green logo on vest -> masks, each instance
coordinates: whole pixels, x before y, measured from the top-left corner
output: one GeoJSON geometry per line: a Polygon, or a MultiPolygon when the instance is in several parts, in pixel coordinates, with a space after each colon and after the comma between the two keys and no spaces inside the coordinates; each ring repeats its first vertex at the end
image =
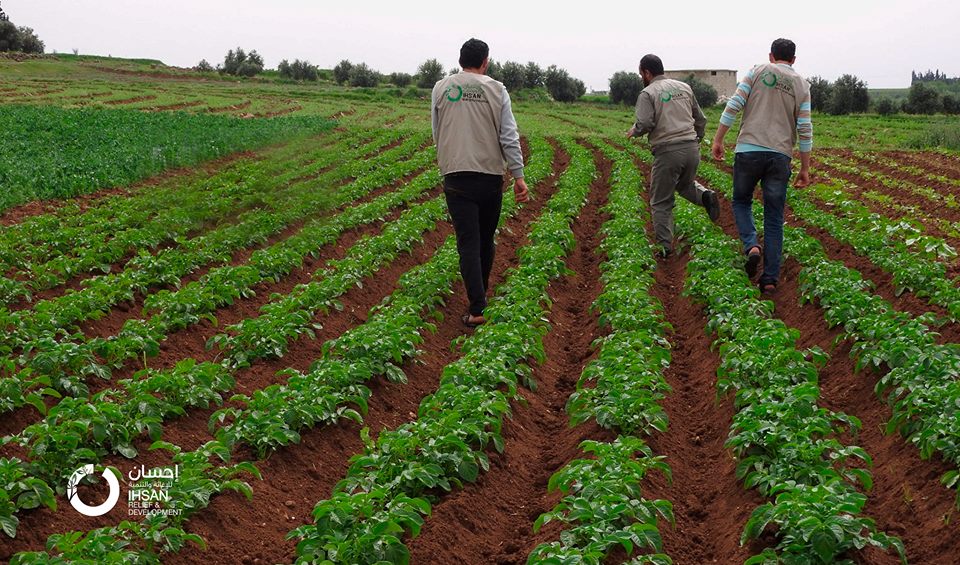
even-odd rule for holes
{"type": "Polygon", "coordinates": [[[774,72],[768,71],[759,76],[761,81],[765,86],[772,88],[776,86],[778,81],[778,77],[774,72]]]}
{"type": "Polygon", "coordinates": [[[445,94],[447,99],[452,102],[456,102],[460,101],[463,96],[463,90],[460,86],[456,85],[450,85],[446,90],[445,94]],[[451,95],[451,91],[455,88],[457,89],[457,94],[455,97],[451,95]]]}
{"type": "Polygon", "coordinates": [[[668,102],[672,99],[673,95],[673,91],[665,91],[661,94],[661,98],[660,98],[662,102],[668,102]]]}

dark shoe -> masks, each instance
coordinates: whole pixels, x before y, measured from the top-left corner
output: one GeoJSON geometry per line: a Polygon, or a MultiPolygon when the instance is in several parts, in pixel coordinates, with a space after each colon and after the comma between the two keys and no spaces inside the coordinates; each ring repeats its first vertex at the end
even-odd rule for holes
{"type": "Polygon", "coordinates": [[[756,276],[761,259],[761,251],[759,246],[753,246],[748,252],[745,266],[745,270],[748,278],[752,279],[756,276]]]}
{"type": "Polygon", "coordinates": [[[777,289],[777,283],[773,282],[761,282],[759,286],[762,294],[767,296],[774,295],[777,289]]]}
{"type": "Polygon", "coordinates": [[[702,194],[702,204],[706,210],[710,219],[714,223],[718,223],[720,215],[720,208],[719,199],[715,191],[707,190],[702,194]]]}
{"type": "Polygon", "coordinates": [[[477,316],[475,317],[468,313],[463,315],[461,319],[464,325],[469,328],[475,328],[485,323],[485,319],[481,316],[477,316]]]}

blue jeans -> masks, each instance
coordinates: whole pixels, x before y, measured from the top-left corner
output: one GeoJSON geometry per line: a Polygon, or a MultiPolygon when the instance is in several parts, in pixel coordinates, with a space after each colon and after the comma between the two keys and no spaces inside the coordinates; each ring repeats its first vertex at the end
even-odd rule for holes
{"type": "Polygon", "coordinates": [[[788,184],[791,174],[791,158],[781,153],[772,151],[739,152],[735,156],[733,172],[733,197],[732,208],[742,244],[745,252],[758,245],[757,233],[752,212],[753,193],[759,181],[762,191],[764,211],[764,223],[763,272],[760,279],[760,284],[776,284],[780,275],[783,239],[784,211],[788,184]]]}

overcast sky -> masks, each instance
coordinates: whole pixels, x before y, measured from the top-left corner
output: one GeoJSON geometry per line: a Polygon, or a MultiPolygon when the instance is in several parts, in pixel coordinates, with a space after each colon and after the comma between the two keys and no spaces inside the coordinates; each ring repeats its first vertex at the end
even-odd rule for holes
{"type": "Polygon", "coordinates": [[[274,67],[282,59],[303,58],[328,69],[342,59],[365,63],[382,72],[414,72],[421,61],[436,57],[448,68],[455,66],[460,45],[472,35],[488,42],[494,60],[535,61],[544,67],[555,63],[584,81],[590,89],[606,90],[609,77],[618,70],[635,71],[640,57],[647,52],[660,55],[668,69],[710,68],[743,71],[766,58],[771,41],[779,36],[793,39],[798,45],[796,69],[805,76],[820,75],[831,80],[844,73],[855,74],[874,88],[907,87],[912,69],[938,69],[952,76],[960,76],[960,3],[955,0],[900,0],[714,1],[575,0],[568,9],[561,2],[484,0],[477,2],[424,1],[274,0],[270,2],[243,0],[0,0],[3,8],[15,24],[34,28],[49,51],[69,52],[159,59],[170,65],[192,66],[204,58],[216,65],[230,48],[258,49],[268,67],[274,67]]]}

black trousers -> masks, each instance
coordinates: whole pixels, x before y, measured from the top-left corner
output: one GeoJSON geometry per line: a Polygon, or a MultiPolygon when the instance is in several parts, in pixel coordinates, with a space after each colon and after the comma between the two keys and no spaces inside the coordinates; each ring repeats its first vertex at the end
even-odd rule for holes
{"type": "Polygon", "coordinates": [[[450,216],[456,235],[457,247],[460,259],[460,270],[469,302],[469,313],[474,316],[481,316],[487,304],[486,296],[495,253],[494,237],[501,213],[503,193],[503,176],[471,172],[460,172],[444,175],[444,192],[450,216]]]}

